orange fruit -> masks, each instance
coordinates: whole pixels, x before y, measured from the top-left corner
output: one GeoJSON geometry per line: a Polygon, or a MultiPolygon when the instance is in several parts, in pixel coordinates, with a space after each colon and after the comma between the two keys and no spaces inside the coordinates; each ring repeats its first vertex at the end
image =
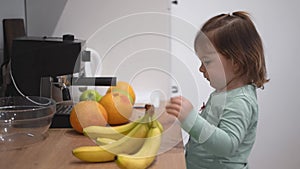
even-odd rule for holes
{"type": "Polygon", "coordinates": [[[105,109],[102,105],[95,101],[82,101],[75,104],[70,113],[70,118],[69,118],[71,126],[73,127],[73,129],[80,133],[84,132],[83,131],[83,128],[94,125],[99,126],[106,126],[107,124],[108,117],[107,113],[105,109]]]}
{"type": "Polygon", "coordinates": [[[106,109],[108,117],[108,124],[115,125],[123,124],[129,122],[129,118],[131,117],[133,108],[132,104],[128,96],[129,95],[124,94],[121,92],[109,92],[103,96],[99,102],[102,106],[106,109]]]}
{"type": "Polygon", "coordinates": [[[133,87],[128,83],[124,81],[118,81],[116,85],[117,86],[113,86],[109,87],[106,93],[115,92],[120,92],[124,91],[131,96],[132,100],[132,105],[134,105],[136,98],[136,97],[133,87]]]}

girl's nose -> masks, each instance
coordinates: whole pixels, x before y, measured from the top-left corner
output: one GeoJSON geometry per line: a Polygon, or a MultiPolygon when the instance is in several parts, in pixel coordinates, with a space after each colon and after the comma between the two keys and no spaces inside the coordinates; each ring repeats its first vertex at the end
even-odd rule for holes
{"type": "Polygon", "coordinates": [[[200,72],[204,73],[206,69],[205,70],[205,66],[201,63],[201,65],[199,69],[200,72]]]}

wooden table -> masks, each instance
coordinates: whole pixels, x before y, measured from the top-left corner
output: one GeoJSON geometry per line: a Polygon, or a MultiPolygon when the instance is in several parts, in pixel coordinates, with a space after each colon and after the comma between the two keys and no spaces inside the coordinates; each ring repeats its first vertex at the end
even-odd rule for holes
{"type": "MultiPolygon", "coordinates": [[[[4,151],[0,152],[0,163],[1,169],[103,169],[113,169],[118,167],[115,162],[97,163],[89,163],[81,161],[72,155],[72,150],[78,146],[89,145],[95,145],[88,137],[78,134],[72,129],[65,129],[50,129],[48,132],[49,136],[44,140],[34,144],[26,148],[16,150],[4,151]]],[[[185,169],[185,162],[183,146],[182,145],[180,128],[175,119],[168,115],[162,113],[159,118],[165,129],[163,136],[162,144],[160,152],[150,169],[164,169],[168,168],[175,169],[185,169]]]]}

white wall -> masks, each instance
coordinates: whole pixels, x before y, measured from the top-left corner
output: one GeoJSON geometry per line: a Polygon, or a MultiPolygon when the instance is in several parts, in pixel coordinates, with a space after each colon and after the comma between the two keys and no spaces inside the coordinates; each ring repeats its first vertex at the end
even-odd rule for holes
{"type": "MultiPolygon", "coordinates": [[[[300,143],[300,123],[298,122],[300,118],[299,107],[299,94],[300,72],[297,67],[300,62],[298,55],[300,32],[299,34],[300,22],[298,11],[300,4],[299,0],[292,0],[286,1],[282,0],[270,1],[253,0],[249,1],[231,0],[224,1],[220,0],[207,1],[201,0],[179,0],[177,5],[172,6],[173,21],[172,34],[177,36],[183,41],[187,43],[189,47],[193,47],[193,37],[197,30],[193,26],[198,28],[209,18],[220,13],[228,13],[237,10],[247,10],[251,14],[264,43],[268,74],[271,81],[265,86],[265,90],[258,90],[258,96],[260,109],[258,130],[255,146],[250,158],[250,167],[254,169],[298,169],[300,165],[299,157],[300,143]],[[179,21],[177,17],[182,18],[179,21]]],[[[178,57],[173,65],[178,67],[178,60],[182,61],[181,65],[186,65],[191,70],[190,79],[193,75],[196,79],[191,85],[198,82],[198,93],[191,94],[186,89],[189,83],[180,83],[184,94],[191,98],[195,105],[204,102],[210,89],[205,81],[199,79],[203,79],[198,71],[199,65],[196,57],[190,49],[181,43],[172,41],[172,54],[178,57]]],[[[197,90],[193,85],[194,92],[197,90]]],[[[184,79],[183,76],[178,79],[184,79]]]]}
{"type": "MultiPolygon", "coordinates": [[[[61,36],[68,33],[74,34],[77,38],[86,40],[86,46],[96,51],[101,56],[100,61],[95,74],[97,76],[117,76],[118,80],[128,81],[132,84],[137,94],[137,102],[147,102],[151,101],[151,96],[156,90],[163,94],[162,98],[166,99],[169,95],[170,83],[169,77],[170,67],[170,42],[168,37],[170,33],[170,20],[168,16],[170,3],[166,0],[165,1],[157,0],[150,1],[146,0],[133,0],[125,1],[111,0],[107,1],[91,0],[54,1],[44,0],[27,0],[28,28],[28,34],[32,36],[61,36]],[[46,7],[45,11],[42,7],[46,7]]],[[[97,89],[102,90],[102,94],[106,90],[102,88],[97,89]]]]}
{"type": "MultiPolygon", "coordinates": [[[[28,31],[27,30],[28,36],[52,36],[55,29],[62,14],[64,9],[67,2],[67,0],[25,0],[26,2],[27,23],[28,31]]],[[[77,12],[80,13],[80,11],[77,12]]]]}

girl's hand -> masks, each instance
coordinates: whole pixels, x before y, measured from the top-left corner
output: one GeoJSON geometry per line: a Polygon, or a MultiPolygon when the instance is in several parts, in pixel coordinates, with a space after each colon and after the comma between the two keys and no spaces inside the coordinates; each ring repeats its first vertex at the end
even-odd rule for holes
{"type": "Polygon", "coordinates": [[[167,113],[172,115],[178,118],[179,119],[182,123],[187,116],[192,110],[193,109],[193,105],[190,102],[190,101],[185,98],[181,96],[178,96],[170,98],[170,100],[167,104],[166,107],[166,111],[167,113]]]}

